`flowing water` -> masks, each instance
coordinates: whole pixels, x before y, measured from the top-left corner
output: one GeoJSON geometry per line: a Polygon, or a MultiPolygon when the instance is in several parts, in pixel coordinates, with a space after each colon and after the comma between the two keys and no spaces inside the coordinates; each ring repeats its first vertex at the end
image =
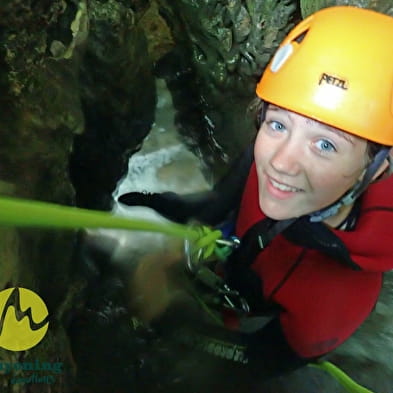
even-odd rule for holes
{"type": "MultiPolygon", "coordinates": [[[[155,121],[150,132],[143,142],[141,149],[130,158],[127,173],[119,182],[113,196],[115,201],[113,209],[114,214],[137,219],[144,219],[156,222],[166,222],[164,218],[150,208],[137,206],[126,206],[117,202],[117,198],[124,193],[135,191],[142,192],[155,192],[172,191],[181,194],[186,194],[209,189],[211,185],[203,174],[205,167],[201,159],[191,152],[186,144],[178,134],[174,121],[175,113],[170,93],[163,79],[156,79],[158,99],[155,116],[155,121]]],[[[113,248],[112,261],[123,265],[131,263],[142,253],[146,250],[159,249],[168,238],[164,235],[153,233],[101,229],[88,232],[97,239],[96,243],[100,243],[104,238],[112,240],[111,244],[113,248]]]]}

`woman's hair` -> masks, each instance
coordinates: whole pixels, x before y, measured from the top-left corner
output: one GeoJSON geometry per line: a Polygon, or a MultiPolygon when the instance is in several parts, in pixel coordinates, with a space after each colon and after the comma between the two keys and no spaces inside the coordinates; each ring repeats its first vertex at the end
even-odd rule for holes
{"type": "Polygon", "coordinates": [[[254,120],[254,123],[257,131],[258,131],[262,124],[264,120],[268,104],[264,101],[258,97],[256,97],[256,98],[252,100],[250,104],[248,106],[247,111],[254,120]]]}
{"type": "Polygon", "coordinates": [[[369,141],[367,141],[367,150],[366,150],[369,160],[371,161],[375,156],[381,149],[381,148],[386,147],[383,145],[375,142],[369,141]]]}

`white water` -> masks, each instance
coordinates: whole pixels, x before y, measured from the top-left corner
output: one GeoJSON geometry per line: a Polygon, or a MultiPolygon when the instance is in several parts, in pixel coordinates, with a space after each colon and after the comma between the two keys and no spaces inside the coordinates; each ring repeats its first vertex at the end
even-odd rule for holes
{"type": "MultiPolygon", "coordinates": [[[[145,139],[141,150],[132,156],[129,162],[128,173],[119,183],[114,193],[115,200],[122,193],[133,191],[148,191],[153,192],[172,191],[182,193],[190,193],[210,188],[202,174],[202,164],[196,156],[190,152],[178,136],[174,122],[174,112],[171,97],[163,80],[157,80],[158,100],[156,111],[156,120],[150,133],[145,139]]],[[[116,212],[128,215],[129,211],[117,205],[116,212]]]]}
{"type": "MultiPolygon", "coordinates": [[[[184,194],[210,189],[210,186],[202,174],[203,163],[195,156],[179,138],[174,121],[174,111],[170,93],[163,79],[157,79],[157,87],[158,99],[155,116],[155,122],[150,132],[144,141],[141,149],[130,158],[128,166],[128,173],[119,182],[113,196],[116,202],[119,196],[127,192],[138,191],[156,192],[171,191],[184,194]]],[[[88,232],[91,238],[98,246],[109,242],[103,240],[110,240],[113,248],[113,261],[122,264],[132,263],[138,255],[146,250],[159,249],[166,240],[166,236],[154,233],[101,229],[88,232]]],[[[150,208],[134,206],[130,207],[114,202],[113,214],[134,218],[165,222],[165,219],[150,208]]]]}

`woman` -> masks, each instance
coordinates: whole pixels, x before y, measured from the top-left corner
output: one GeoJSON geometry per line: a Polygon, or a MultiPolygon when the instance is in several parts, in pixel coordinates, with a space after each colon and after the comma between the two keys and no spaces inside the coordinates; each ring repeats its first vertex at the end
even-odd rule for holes
{"type": "MultiPolygon", "coordinates": [[[[249,331],[240,331],[231,323],[231,330],[209,330],[208,335],[232,345],[230,350],[213,349],[207,342],[198,344],[199,349],[234,362],[264,377],[275,376],[301,366],[330,352],[351,336],[371,312],[377,300],[382,284],[383,272],[393,269],[393,250],[390,245],[393,237],[393,179],[390,175],[389,154],[393,142],[393,18],[368,10],[351,7],[331,7],[315,13],[296,26],[283,41],[259,82],[256,91],[261,100],[260,125],[253,149],[249,151],[211,192],[199,196],[183,197],[169,193],[151,195],[127,194],[119,198],[122,203],[148,205],[179,222],[193,218],[212,225],[222,223],[233,210],[236,215],[236,234],[242,242],[224,266],[224,279],[229,288],[237,290],[251,309],[251,315],[273,315],[269,322],[249,331]]],[[[202,328],[200,337],[204,337],[207,331],[202,328]]]]}

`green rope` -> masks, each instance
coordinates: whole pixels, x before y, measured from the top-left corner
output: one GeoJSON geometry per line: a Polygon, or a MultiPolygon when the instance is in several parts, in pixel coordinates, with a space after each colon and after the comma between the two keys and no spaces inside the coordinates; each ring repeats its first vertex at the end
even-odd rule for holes
{"type": "Polygon", "coordinates": [[[73,207],[59,205],[52,203],[6,197],[0,197],[0,226],[15,227],[53,228],[62,229],[100,228],[134,230],[141,231],[158,232],[199,242],[206,245],[210,249],[215,246],[215,240],[222,236],[221,232],[205,227],[199,228],[173,223],[158,223],[145,220],[120,217],[107,212],[91,210],[73,207]]]}
{"type": "Polygon", "coordinates": [[[233,250],[231,247],[227,246],[216,246],[215,251],[215,256],[221,261],[226,261],[227,259],[231,254],[233,250]]]}
{"type": "Polygon", "coordinates": [[[324,360],[323,362],[309,364],[309,366],[318,368],[323,370],[327,372],[337,380],[345,389],[349,393],[373,393],[372,391],[360,385],[353,380],[343,371],[333,364],[324,360]]]}
{"type": "Polygon", "coordinates": [[[192,246],[193,250],[204,250],[201,256],[202,260],[206,260],[214,254],[217,247],[216,240],[221,239],[222,237],[222,232],[219,230],[213,230],[205,226],[201,226],[193,228],[196,230],[199,236],[192,246]]]}

